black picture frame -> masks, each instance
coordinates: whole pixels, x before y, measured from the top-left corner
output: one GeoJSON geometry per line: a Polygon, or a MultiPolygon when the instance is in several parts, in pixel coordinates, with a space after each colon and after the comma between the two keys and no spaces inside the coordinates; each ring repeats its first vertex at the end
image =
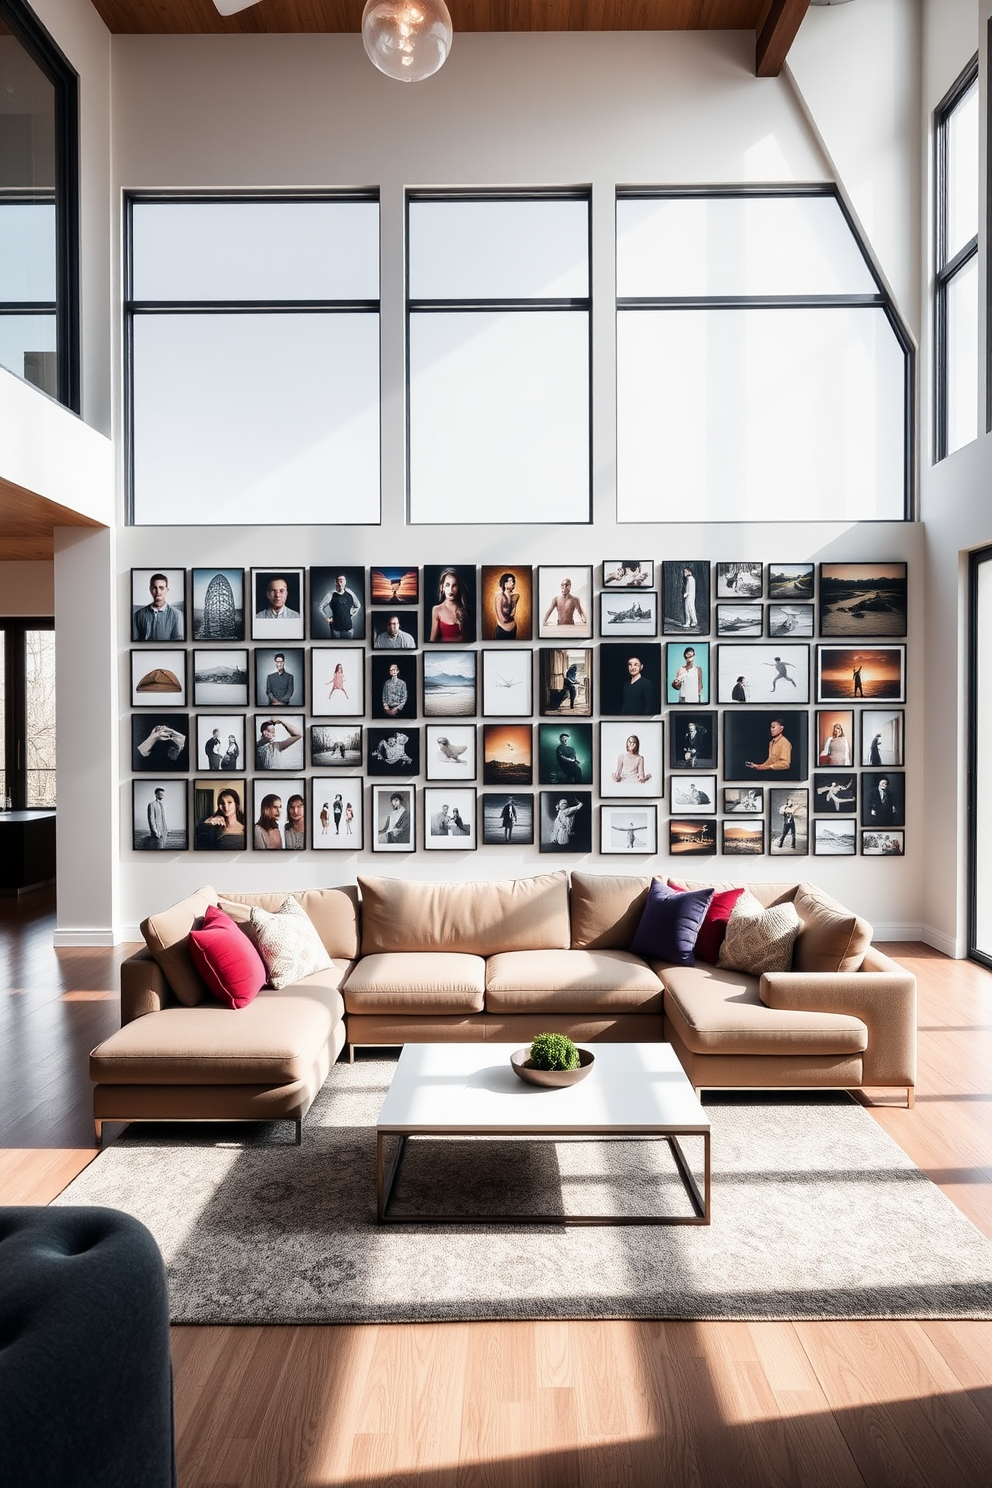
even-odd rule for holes
{"type": "Polygon", "coordinates": [[[303,777],[288,778],[264,776],[252,779],[252,818],[248,826],[250,847],[254,850],[296,852],[305,850],[307,841],[307,780],[303,777]],[[293,829],[290,808],[294,800],[303,800],[299,828],[293,829]],[[267,803],[274,797],[279,803],[279,813],[274,816],[267,815],[267,803]],[[280,839],[278,847],[270,839],[272,830],[277,831],[280,839]],[[301,840],[293,841],[287,839],[287,832],[294,832],[301,840]]]}
{"type": "Polygon", "coordinates": [[[761,600],[764,590],[763,562],[750,560],[739,561],[718,561],[715,566],[716,572],[715,594],[717,599],[761,600]]]}
{"type": "Polygon", "coordinates": [[[304,572],[302,567],[271,568],[251,569],[252,639],[266,641],[275,646],[303,640],[305,627],[304,572]],[[272,612],[273,600],[278,597],[277,587],[285,584],[285,595],[282,604],[278,606],[279,618],[274,618],[272,612]],[[268,593],[271,585],[274,593],[268,593]]]}
{"type": "Polygon", "coordinates": [[[668,825],[669,842],[668,847],[669,856],[676,859],[684,857],[713,857],[717,850],[717,819],[713,817],[670,818],[668,825]]]}
{"type": "Polygon", "coordinates": [[[814,600],[815,580],[815,565],[811,562],[785,563],[781,562],[769,562],[768,567],[767,597],[771,600],[794,601],[810,601],[814,600]]]}
{"type": "Polygon", "coordinates": [[[580,564],[566,565],[539,565],[536,576],[537,588],[537,633],[540,639],[554,641],[561,646],[570,647],[572,642],[593,637],[593,565],[580,564]]]}
{"type": "Polygon", "coordinates": [[[370,834],[372,851],[378,853],[411,853],[416,850],[417,840],[416,805],[416,786],[405,782],[397,782],[387,785],[372,786],[372,800],[370,834]]]}
{"type": "Polygon", "coordinates": [[[481,845],[506,847],[530,846],[534,845],[534,795],[527,792],[483,792],[480,799],[481,845]],[[508,809],[513,813],[511,817],[505,815],[508,809]]]}
{"type": "Polygon", "coordinates": [[[193,819],[193,851],[232,852],[244,851],[248,844],[249,825],[247,818],[248,807],[247,782],[244,777],[212,773],[208,776],[195,778],[192,783],[193,819]],[[233,798],[226,803],[224,797],[233,798]]]}
{"type": "Polygon", "coordinates": [[[188,652],[175,648],[158,648],[145,650],[132,650],[130,654],[131,706],[138,708],[184,708],[188,706],[187,669],[188,652]]]}
{"type": "Polygon", "coordinates": [[[415,651],[419,645],[419,629],[420,617],[416,610],[393,607],[386,610],[370,612],[372,650],[382,653],[415,651]]]}
{"type": "Polygon", "coordinates": [[[478,651],[459,647],[459,649],[440,649],[423,654],[422,677],[422,716],[426,719],[450,718],[454,719],[475,718],[477,711],[477,683],[478,651]]]}
{"type": "Polygon", "coordinates": [[[306,650],[302,647],[274,647],[267,646],[253,648],[255,706],[259,708],[281,711],[304,708],[306,704],[306,650]],[[281,669],[278,659],[283,658],[281,669]]]}
{"type": "Polygon", "coordinates": [[[602,643],[599,648],[600,677],[599,682],[600,710],[602,714],[630,718],[659,716],[662,705],[661,676],[661,643],[633,639],[625,643],[602,643]],[[635,689],[631,667],[633,659],[640,660],[641,667],[636,689],[645,688],[643,693],[635,689]]]}
{"type": "Polygon", "coordinates": [[[593,649],[588,647],[556,647],[540,647],[538,663],[538,694],[539,712],[542,716],[590,718],[593,712],[593,679],[592,675],[593,649]]]}
{"type": "Polygon", "coordinates": [[[471,722],[466,724],[456,723],[426,725],[424,738],[425,776],[428,782],[449,782],[455,785],[474,782],[477,774],[477,724],[471,722]]]}
{"type": "Polygon", "coordinates": [[[904,703],[906,699],[906,645],[865,642],[851,646],[818,645],[816,649],[816,700],[820,703],[842,702],[851,703],[904,703]]]}
{"type": "Polygon", "coordinates": [[[723,777],[726,783],[743,782],[769,785],[781,781],[805,781],[808,774],[809,711],[805,710],[749,710],[724,712],[723,777]],[[776,757],[787,760],[784,766],[759,768],[776,757]],[[783,737],[789,748],[779,747],[773,752],[771,747],[773,739],[783,737]],[[781,721],[781,730],[773,730],[773,724],[781,721]]]}
{"type": "Polygon", "coordinates": [[[477,793],[475,787],[448,782],[443,785],[428,785],[422,788],[423,816],[423,848],[430,851],[473,851],[478,847],[477,806],[477,793]]]}
{"type": "Polygon", "coordinates": [[[770,792],[770,806],[768,852],[770,856],[799,857],[808,855],[810,848],[810,827],[809,790],[804,787],[771,787],[770,792]]]}
{"type": "Polygon", "coordinates": [[[540,853],[565,854],[578,854],[592,852],[592,792],[588,790],[572,790],[558,789],[539,792],[539,849],[540,853]]]}
{"type": "Polygon", "coordinates": [[[331,566],[311,566],[308,573],[309,589],[308,617],[310,638],[315,641],[326,642],[364,640],[366,636],[366,576],[364,567],[351,564],[339,564],[331,566]],[[340,588],[337,582],[340,577],[345,581],[340,588]]]}
{"type": "Polygon", "coordinates": [[[829,770],[813,771],[811,787],[812,815],[819,816],[856,815],[858,810],[858,776],[851,771],[829,770]]]}
{"type": "Polygon", "coordinates": [[[423,572],[423,639],[425,644],[457,646],[470,645],[476,641],[478,604],[476,569],[474,564],[455,564],[425,564],[423,572]],[[458,589],[447,597],[451,602],[447,607],[451,613],[458,613],[460,618],[446,620],[442,611],[446,604],[445,589],[450,588],[449,579],[452,575],[458,589]]]}
{"type": "Polygon", "coordinates": [[[480,633],[483,641],[501,644],[529,643],[533,637],[534,595],[534,579],[532,566],[525,564],[486,564],[481,570],[480,615],[480,633]]]}
{"type": "Polygon", "coordinates": [[[603,590],[599,595],[599,635],[604,638],[643,636],[654,637],[658,634],[658,595],[656,591],[643,591],[603,590]]]}
{"type": "Polygon", "coordinates": [[[208,567],[194,567],[191,571],[192,638],[194,642],[242,642],[246,639],[245,622],[245,571],[243,567],[212,566],[208,567]]]}
{"type": "Polygon", "coordinates": [[[190,768],[190,737],[191,725],[189,712],[161,711],[131,714],[131,772],[142,774],[188,773],[190,768]]]}
{"type": "Polygon", "coordinates": [[[192,701],[195,707],[208,707],[226,711],[234,708],[247,707],[249,702],[249,652],[247,648],[227,650],[205,648],[192,651],[193,695],[192,701]]]}
{"type": "Polygon", "coordinates": [[[861,825],[876,830],[886,830],[893,827],[900,828],[905,827],[906,803],[905,771],[897,770],[874,770],[861,773],[861,825]]]}
{"type": "Polygon", "coordinates": [[[487,723],[482,725],[482,784],[502,786],[506,791],[514,792],[519,788],[532,786],[534,779],[533,756],[533,732],[531,723],[487,723]]]}
{"type": "Polygon", "coordinates": [[[665,701],[683,707],[707,706],[711,700],[711,668],[710,645],[708,641],[680,640],[666,643],[665,652],[665,701]]]}
{"type": "Polygon", "coordinates": [[[759,856],[765,853],[765,823],[763,818],[736,817],[720,821],[720,855],[731,856],[759,856]]]}
{"type": "Polygon", "coordinates": [[[419,672],[418,656],[411,651],[389,651],[372,654],[368,715],[376,719],[412,721],[418,717],[419,672]]]}
{"type": "Polygon", "coordinates": [[[708,560],[665,560],[662,564],[662,635],[706,636],[710,631],[710,565],[708,560]]]}
{"type": "Polygon", "coordinates": [[[310,757],[312,766],[320,769],[337,768],[344,770],[360,768],[364,765],[363,726],[359,723],[345,723],[337,724],[324,723],[310,725],[310,757]]]}
{"type": "Polygon", "coordinates": [[[340,719],[361,718],[365,716],[365,648],[336,644],[332,646],[312,646],[309,650],[311,691],[310,696],[310,715],[319,719],[340,719]]]}
{"type": "Polygon", "coordinates": [[[361,852],[364,847],[364,782],[361,776],[341,776],[331,777],[315,776],[311,778],[310,829],[310,848],[316,851],[361,852]]]}
{"type": "Polygon", "coordinates": [[[755,639],[763,637],[765,618],[765,607],[760,604],[730,601],[718,601],[715,607],[716,615],[716,633],[719,638],[734,638],[747,637],[755,639]]]}
{"type": "Polygon", "coordinates": [[[252,769],[259,774],[299,774],[306,766],[306,732],[305,715],[274,711],[254,714],[252,769]]]}
{"type": "Polygon", "coordinates": [[[242,713],[211,714],[199,713],[195,719],[196,737],[195,759],[193,767],[196,771],[223,774],[227,776],[240,774],[246,767],[245,717],[242,713]]]}
{"type": "Polygon", "coordinates": [[[600,805],[600,854],[605,855],[628,856],[653,856],[658,851],[658,807],[655,803],[638,802],[623,804],[613,802],[600,805]]]}
{"type": "Polygon", "coordinates": [[[717,678],[715,699],[718,703],[736,705],[790,706],[810,703],[810,648],[807,644],[774,641],[757,644],[741,644],[721,642],[717,649],[717,678]]]}
{"type": "Polygon", "coordinates": [[[768,606],[768,635],[772,638],[808,639],[814,636],[815,605],[811,604],[795,604],[773,603],[768,606]]]}
{"type": "Polygon", "coordinates": [[[716,769],[719,755],[718,718],[716,711],[690,709],[686,707],[675,707],[668,714],[669,754],[669,770],[716,769]]]}
{"type": "Polygon", "coordinates": [[[391,726],[366,729],[366,773],[373,778],[386,778],[397,779],[414,777],[420,774],[420,727],[391,726]]]}
{"type": "Polygon", "coordinates": [[[189,846],[187,783],[185,779],[141,778],[132,780],[132,851],[185,852],[189,846]]]}
{"type": "Polygon", "coordinates": [[[822,639],[872,639],[905,638],[908,630],[908,565],[905,561],[889,562],[868,562],[851,563],[820,562],[818,579],[818,608],[819,634],[822,639]]]}
{"type": "Polygon", "coordinates": [[[579,786],[590,786],[594,783],[593,766],[593,725],[588,722],[582,723],[569,721],[567,725],[560,723],[538,725],[538,782],[542,785],[555,785],[569,791],[579,786]]]}
{"type": "Polygon", "coordinates": [[[836,818],[814,817],[810,819],[811,823],[813,855],[818,856],[855,856],[857,852],[857,844],[858,830],[856,817],[846,816],[836,818]]]}
{"type": "Polygon", "coordinates": [[[130,635],[132,643],[153,645],[163,648],[186,642],[189,631],[187,615],[186,572],[184,568],[164,567],[160,568],[132,568],[130,572],[130,635]],[[154,602],[158,596],[163,602],[157,610],[154,602]]]}
{"type": "Polygon", "coordinates": [[[405,607],[418,606],[420,598],[420,579],[419,568],[407,566],[388,566],[378,565],[370,568],[369,577],[369,593],[371,606],[405,607]]]}

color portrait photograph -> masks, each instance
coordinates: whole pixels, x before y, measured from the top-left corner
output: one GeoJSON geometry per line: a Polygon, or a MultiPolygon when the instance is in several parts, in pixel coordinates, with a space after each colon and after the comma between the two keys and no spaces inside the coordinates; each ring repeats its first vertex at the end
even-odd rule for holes
{"type": "Polygon", "coordinates": [[[311,820],[310,845],[316,851],[360,851],[363,846],[363,793],[364,783],[361,777],[317,777],[311,780],[311,820]]]}
{"type": "Polygon", "coordinates": [[[588,648],[556,647],[539,648],[539,712],[545,716],[590,716],[592,712],[592,650],[588,648]]]}
{"type": "Polygon", "coordinates": [[[134,651],[130,652],[131,666],[131,706],[160,708],[164,705],[185,707],[187,702],[187,652],[178,650],[134,651]]]}
{"type": "Polygon", "coordinates": [[[387,728],[366,728],[366,768],[369,776],[417,776],[420,772],[420,729],[407,727],[401,728],[391,726],[387,728]]]}
{"type": "Polygon", "coordinates": [[[723,599],[753,600],[761,598],[763,593],[763,563],[754,561],[743,561],[739,562],[716,562],[716,598],[723,599]]]}
{"type": "Polygon", "coordinates": [[[687,644],[681,641],[666,643],[666,654],[667,702],[692,706],[709,704],[710,700],[710,647],[708,642],[704,641],[687,644]]]}
{"type": "Polygon", "coordinates": [[[329,647],[312,647],[309,652],[311,671],[311,713],[314,717],[361,716],[365,713],[365,650],[360,647],[329,647]]]}
{"type": "Polygon", "coordinates": [[[805,703],[809,701],[809,647],[805,645],[769,644],[747,646],[721,642],[717,649],[717,703],[805,703]]]}
{"type": "Polygon", "coordinates": [[[199,714],[196,719],[196,755],[194,768],[199,771],[223,772],[228,775],[235,774],[246,768],[245,751],[245,720],[243,714],[199,714]]]}
{"type": "Polygon", "coordinates": [[[625,806],[600,806],[600,852],[605,855],[655,855],[658,849],[657,834],[658,813],[656,805],[629,805],[625,806]]]}
{"type": "Polygon", "coordinates": [[[821,768],[849,769],[856,763],[854,756],[855,723],[853,710],[818,710],[815,715],[816,738],[815,743],[815,765],[821,768]]]}
{"type": "Polygon", "coordinates": [[[819,818],[814,818],[812,822],[814,855],[832,856],[850,856],[857,854],[857,833],[856,820],[852,818],[835,820],[819,818]]]}
{"type": "Polygon", "coordinates": [[[874,829],[905,826],[905,774],[900,771],[865,772],[861,776],[861,825],[874,829]]]}
{"type": "Polygon", "coordinates": [[[603,721],[599,726],[599,792],[601,796],[640,798],[661,796],[664,790],[663,751],[663,726],[661,722],[645,720],[638,723],[634,731],[627,723],[603,721]]]}
{"type": "Polygon", "coordinates": [[[532,728],[530,724],[496,724],[483,724],[483,782],[488,785],[513,786],[530,786],[533,782],[533,761],[532,728]]]}
{"type": "Polygon", "coordinates": [[[253,768],[258,772],[279,771],[297,772],[305,767],[305,718],[303,714],[271,714],[261,713],[254,716],[253,768]]]}
{"type": "Polygon", "coordinates": [[[907,564],[903,562],[885,563],[870,562],[866,563],[821,563],[819,573],[819,629],[821,637],[904,637],[907,633],[907,564]]]}
{"type": "Polygon", "coordinates": [[[905,645],[845,647],[821,646],[817,646],[817,702],[883,700],[893,702],[905,702],[905,645]]]}
{"type": "Polygon", "coordinates": [[[131,715],[131,769],[136,773],[188,773],[190,766],[190,717],[188,713],[163,712],[131,715]]]}
{"type": "Polygon", "coordinates": [[[757,604],[718,602],[716,606],[716,632],[719,637],[738,637],[761,638],[764,630],[764,606],[757,604]]]}
{"type": "Polygon", "coordinates": [[[530,717],[533,712],[533,651],[529,648],[487,648],[481,652],[482,676],[482,714],[488,717],[530,717]]]}
{"type": "Polygon", "coordinates": [[[556,723],[538,725],[538,782],[544,785],[591,785],[593,781],[593,768],[592,723],[569,723],[566,727],[556,723]]]}
{"type": "Polygon", "coordinates": [[[657,716],[661,710],[661,645],[656,642],[631,641],[626,643],[604,643],[599,647],[600,669],[600,709],[602,713],[634,718],[657,716]]]}
{"type": "Polygon", "coordinates": [[[418,647],[419,617],[416,612],[393,609],[382,611],[373,611],[371,616],[373,650],[414,650],[418,647]]]}
{"type": "Polygon", "coordinates": [[[305,706],[305,649],[301,647],[289,647],[282,649],[259,647],[254,649],[255,687],[255,706],[268,709],[301,708],[305,706]]]}
{"type": "Polygon", "coordinates": [[[530,565],[484,565],[481,571],[481,594],[480,598],[481,636],[483,640],[499,643],[531,640],[533,633],[533,572],[530,565]]]}
{"type": "Polygon", "coordinates": [[[636,594],[620,594],[604,591],[599,596],[599,634],[605,638],[624,636],[655,636],[658,631],[658,595],[653,592],[640,592],[636,594]]]}
{"type": "Polygon", "coordinates": [[[718,752],[717,727],[717,713],[708,711],[700,712],[679,708],[671,711],[668,718],[669,738],[669,769],[676,770],[712,769],[716,767],[718,752]]]}
{"type": "Polygon", "coordinates": [[[716,835],[717,825],[715,820],[684,818],[669,818],[668,851],[672,857],[707,857],[716,854],[716,835]]]}
{"type": "Polygon", "coordinates": [[[185,780],[132,780],[132,850],[137,851],[185,851],[188,846],[187,786],[185,780]]]}
{"type": "Polygon", "coordinates": [[[483,793],[481,798],[482,808],[482,841],[485,846],[515,846],[534,845],[534,797],[530,793],[510,794],[502,793],[483,793]]]}
{"type": "Polygon", "coordinates": [[[674,816],[714,815],[717,808],[717,778],[715,774],[696,774],[671,775],[669,783],[670,795],[670,812],[674,816]]]}
{"type": "Polygon", "coordinates": [[[808,771],[808,746],[809,716],[807,711],[742,711],[729,711],[724,714],[724,752],[723,775],[727,782],[748,781],[768,776],[762,783],[771,784],[778,780],[805,781],[808,771]]]}
{"type": "Polygon", "coordinates": [[[648,589],[653,588],[655,568],[653,560],[605,560],[603,566],[603,583],[605,588],[639,588],[648,589]]]}
{"type": "Polygon", "coordinates": [[[366,600],[364,567],[351,565],[339,565],[309,568],[309,633],[311,638],[318,641],[339,640],[363,640],[366,635],[366,600]]]}
{"type": "Polygon", "coordinates": [[[593,633],[592,588],[592,566],[574,565],[570,567],[544,566],[537,569],[537,588],[540,637],[570,644],[571,640],[591,637],[593,633]]]}
{"type": "Polygon", "coordinates": [[[247,707],[249,700],[248,649],[223,650],[200,649],[192,651],[193,689],[193,704],[198,707],[247,707]]]}
{"type": "Polygon", "coordinates": [[[261,778],[252,781],[252,811],[250,845],[255,850],[303,851],[307,844],[306,783],[302,778],[276,781],[261,778]]]}
{"type": "Polygon", "coordinates": [[[812,778],[812,806],[814,815],[854,814],[857,810],[857,776],[852,773],[837,771],[814,771],[812,778]]]}
{"type": "Polygon", "coordinates": [[[362,743],[362,726],[358,724],[332,725],[315,724],[310,726],[310,756],[312,765],[321,768],[353,768],[362,766],[364,758],[362,743]]]}
{"type": "Polygon", "coordinates": [[[303,596],[304,584],[302,568],[281,569],[251,569],[252,639],[268,641],[275,646],[286,642],[304,640],[303,596]]]}
{"type": "Polygon", "coordinates": [[[760,815],[764,813],[765,805],[765,787],[723,787],[723,810],[725,814],[746,815],[760,815]]]}
{"type": "Polygon", "coordinates": [[[768,563],[768,598],[772,600],[793,601],[811,601],[814,596],[814,564],[807,562],[800,563],[768,563]]]}
{"type": "Polygon", "coordinates": [[[814,634],[814,606],[810,604],[771,604],[768,608],[768,634],[772,637],[782,637],[809,638],[814,634]]]}
{"type": "Polygon", "coordinates": [[[663,634],[668,635],[708,635],[710,628],[710,566],[708,561],[688,560],[680,562],[665,560],[662,564],[662,598],[663,634]]]}
{"type": "Polygon", "coordinates": [[[248,843],[248,832],[246,820],[247,804],[247,783],[243,777],[211,776],[193,780],[193,811],[194,833],[193,847],[195,851],[234,852],[245,850],[248,843]]]}
{"type": "Polygon", "coordinates": [[[540,825],[539,836],[539,851],[551,853],[589,853],[592,845],[592,792],[553,790],[539,792],[540,825]]]}
{"type": "Polygon", "coordinates": [[[427,780],[449,780],[474,781],[476,774],[476,725],[443,724],[428,726],[425,731],[425,771],[427,780]]]}
{"type": "Polygon", "coordinates": [[[473,787],[429,786],[422,791],[424,806],[424,848],[428,850],[462,851],[475,849],[477,845],[476,812],[476,791],[473,787]]]}
{"type": "Polygon", "coordinates": [[[244,568],[205,567],[192,569],[192,608],[193,620],[192,637],[194,641],[241,641],[245,640],[244,568]]]}
{"type": "Polygon", "coordinates": [[[474,565],[424,565],[423,599],[424,641],[431,644],[464,645],[475,641],[477,634],[477,611],[476,572],[474,565]]]}
{"type": "Polygon", "coordinates": [[[370,569],[370,601],[373,606],[416,606],[419,602],[420,592],[418,567],[389,567],[375,566],[370,569]]]}
{"type": "Polygon", "coordinates": [[[429,718],[474,716],[476,712],[476,678],[477,652],[469,650],[446,650],[423,654],[423,715],[429,718]]]}
{"type": "Polygon", "coordinates": [[[809,852],[809,791],[805,788],[772,787],[770,791],[770,821],[768,851],[771,856],[806,856],[809,852]]]}
{"type": "Polygon", "coordinates": [[[861,712],[861,765],[869,767],[886,767],[901,766],[905,764],[904,748],[905,714],[903,709],[866,709],[861,712]]]}
{"type": "Polygon", "coordinates": [[[400,853],[416,851],[415,787],[411,785],[399,786],[374,786],[372,793],[372,852],[400,853]]]}
{"type": "Polygon", "coordinates": [[[417,717],[418,695],[418,659],[415,654],[388,652],[384,654],[373,654],[371,659],[370,712],[373,718],[402,719],[412,720],[417,717]]]}
{"type": "Polygon", "coordinates": [[[131,638],[132,642],[166,644],[186,641],[186,625],[185,568],[145,569],[131,569],[131,638]]]}
{"type": "Polygon", "coordinates": [[[764,853],[764,821],[734,820],[721,822],[721,853],[725,855],[748,856],[756,856],[764,853]]]}

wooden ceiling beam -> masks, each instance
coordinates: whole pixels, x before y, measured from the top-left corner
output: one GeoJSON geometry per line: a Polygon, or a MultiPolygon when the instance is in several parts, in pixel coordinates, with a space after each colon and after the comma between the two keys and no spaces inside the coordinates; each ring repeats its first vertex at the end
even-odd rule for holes
{"type": "Polygon", "coordinates": [[[101,527],[101,523],[28,490],[4,478],[0,478],[0,560],[35,560],[52,559],[54,552],[54,528],[59,527],[101,527]]]}
{"type": "Polygon", "coordinates": [[[776,77],[780,74],[792,44],[809,7],[810,0],[771,0],[755,31],[756,42],[755,73],[757,77],[776,77]]]}

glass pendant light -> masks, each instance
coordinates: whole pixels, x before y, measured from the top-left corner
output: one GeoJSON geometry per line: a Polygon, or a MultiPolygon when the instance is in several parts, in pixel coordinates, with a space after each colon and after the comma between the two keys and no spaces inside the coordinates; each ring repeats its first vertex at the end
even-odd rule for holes
{"type": "Polygon", "coordinates": [[[449,12],[443,0],[367,0],[362,18],[362,33],[365,50],[376,68],[389,77],[408,82],[424,80],[437,72],[446,60],[451,46],[453,31],[449,12]]]}

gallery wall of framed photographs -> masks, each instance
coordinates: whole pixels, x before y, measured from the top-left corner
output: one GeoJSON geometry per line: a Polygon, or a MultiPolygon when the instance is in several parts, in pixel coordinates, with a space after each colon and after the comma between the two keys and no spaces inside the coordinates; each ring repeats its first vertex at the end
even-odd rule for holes
{"type": "Polygon", "coordinates": [[[641,857],[840,856],[900,857],[905,853],[905,747],[907,562],[718,562],[690,559],[605,560],[601,565],[481,565],[135,568],[130,571],[129,715],[133,850],[144,852],[322,851],[392,853],[534,846],[543,853],[641,857]]]}

